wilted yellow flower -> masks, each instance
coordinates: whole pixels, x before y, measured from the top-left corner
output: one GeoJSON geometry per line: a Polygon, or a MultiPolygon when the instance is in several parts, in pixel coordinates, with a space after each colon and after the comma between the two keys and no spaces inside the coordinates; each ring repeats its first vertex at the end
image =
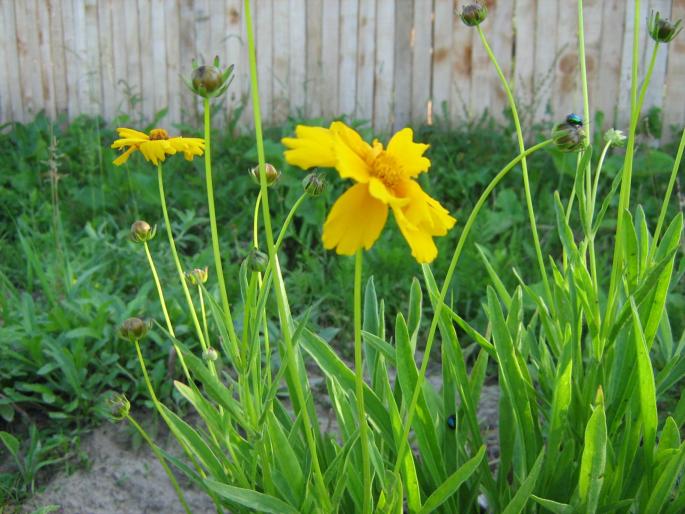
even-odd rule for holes
{"type": "Polygon", "coordinates": [[[167,155],[173,155],[179,152],[183,152],[186,160],[192,160],[194,156],[202,155],[205,143],[202,138],[194,138],[174,137],[170,138],[166,130],[160,128],[156,128],[150,131],[149,135],[129,128],[117,128],[120,137],[110,147],[117,149],[127,149],[113,163],[118,166],[126,162],[134,151],[139,150],[147,160],[155,165],[164,161],[167,155]]]}
{"type": "Polygon", "coordinates": [[[437,255],[437,248],[432,237],[444,236],[456,221],[440,203],[425,193],[415,179],[420,173],[428,171],[430,160],[423,156],[429,145],[414,142],[412,129],[406,128],[393,135],[386,149],[377,139],[370,145],[355,131],[341,122],[333,122],[328,129],[320,127],[296,126],[296,138],[285,138],[281,141],[289,149],[284,153],[287,162],[305,169],[313,167],[335,167],[342,178],[350,178],[356,182],[334,204],[324,225],[323,236],[324,248],[335,249],[338,254],[351,255],[361,248],[369,249],[378,238],[387,220],[388,208],[391,208],[401,232],[409,245],[416,260],[421,263],[430,263],[437,255]]]}

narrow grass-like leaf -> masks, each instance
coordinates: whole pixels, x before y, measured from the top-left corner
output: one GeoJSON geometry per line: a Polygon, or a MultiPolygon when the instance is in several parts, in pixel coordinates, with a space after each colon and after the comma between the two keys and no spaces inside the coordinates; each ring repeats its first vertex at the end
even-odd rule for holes
{"type": "Polygon", "coordinates": [[[251,490],[236,487],[210,479],[204,481],[209,488],[221,497],[232,502],[261,513],[270,514],[299,514],[299,511],[291,505],[275,497],[251,490]]]}
{"type": "Polygon", "coordinates": [[[542,466],[544,455],[544,447],[537,457],[530,471],[512,499],[502,512],[502,514],[518,514],[522,512],[526,504],[530,498],[537,482],[542,466]]]}
{"type": "Polygon", "coordinates": [[[604,479],[607,449],[607,430],[603,394],[600,388],[597,393],[596,405],[593,412],[588,421],[585,432],[584,447],[581,459],[581,464],[578,485],[578,493],[585,512],[589,514],[594,514],[597,509],[604,479]]]}
{"type": "Polygon", "coordinates": [[[377,351],[381,353],[387,360],[394,364],[396,361],[396,355],[395,348],[391,345],[379,337],[372,333],[364,331],[362,331],[363,338],[367,345],[373,347],[377,351]]]}
{"type": "Polygon", "coordinates": [[[484,249],[480,245],[476,244],[477,249],[489,276],[498,294],[504,303],[508,310],[511,302],[511,298],[505,286],[489,260],[484,249]]]}
{"type": "Polygon", "coordinates": [[[679,447],[677,454],[672,456],[665,466],[659,467],[662,471],[659,476],[644,509],[645,513],[659,512],[666,506],[671,497],[671,492],[676,484],[685,465],[685,443],[679,447]]]}

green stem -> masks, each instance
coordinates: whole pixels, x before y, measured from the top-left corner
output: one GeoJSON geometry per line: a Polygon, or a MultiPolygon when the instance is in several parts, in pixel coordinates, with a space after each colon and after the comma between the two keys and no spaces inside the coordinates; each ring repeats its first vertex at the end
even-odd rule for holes
{"type": "Polygon", "coordinates": [[[592,190],[591,203],[593,206],[596,204],[596,200],[598,188],[599,179],[606,155],[612,143],[607,142],[604,147],[600,156],[595,174],[593,186],[592,190]]]}
{"type": "Polygon", "coordinates": [[[201,314],[202,322],[205,338],[208,348],[212,346],[209,338],[208,327],[205,304],[204,299],[204,295],[202,287],[200,283],[198,282],[197,286],[200,303],[200,310],[201,314]]]}
{"type": "Polygon", "coordinates": [[[530,148],[511,161],[496,175],[483,192],[476,203],[459,238],[440,292],[440,296],[434,310],[434,314],[431,322],[417,382],[407,412],[406,419],[403,425],[403,431],[400,441],[400,446],[394,472],[398,474],[404,457],[404,453],[408,447],[408,437],[417,403],[419,394],[423,386],[431,351],[443,305],[465,242],[480,211],[493,190],[506,175],[521,161],[527,156],[552,143],[551,138],[530,148]]]}
{"type": "Polygon", "coordinates": [[[649,254],[653,257],[656,251],[656,247],[663,227],[668,206],[679,168],[685,147],[685,129],[683,131],[670,178],[665,196],[663,201],[654,235],[649,254]]]}
{"type": "Polygon", "coordinates": [[[140,347],[139,340],[134,341],[138,359],[142,370],[148,391],[156,407],[159,401],[154,391],[153,387],[146,369],[145,363],[140,347]]]}
{"type": "Polygon", "coordinates": [[[368,440],[368,426],[364,402],[364,388],[361,331],[362,319],[361,292],[363,255],[361,249],[356,251],[355,260],[354,285],[354,351],[357,407],[360,426],[360,440],[362,460],[363,490],[363,512],[366,514],[371,512],[371,476],[368,440]]]}
{"type": "Polygon", "coordinates": [[[140,434],[149,446],[153,453],[160,463],[165,471],[177,495],[179,500],[187,514],[191,514],[191,510],[186,501],[182,491],[175,477],[168,466],[164,457],[152,440],[142,427],[133,418],[130,414],[125,417],[136,429],[140,434]]]}
{"type": "Polygon", "coordinates": [[[144,241],[144,247],[148,262],[156,287],[168,332],[172,337],[172,344],[181,364],[188,383],[191,383],[191,379],[182,354],[175,342],[175,333],[168,312],[163,291],[153,259],[147,241],[144,241]]]}
{"type": "Polygon", "coordinates": [[[331,508],[330,497],[325,484],[319,461],[318,453],[311,420],[301,382],[302,378],[298,372],[298,364],[293,347],[290,319],[280,268],[273,238],[265,169],[265,159],[261,119],[254,35],[250,5],[250,0],[244,0],[244,12],[247,32],[253,112],[258,156],[263,215],[269,259],[274,269],[274,287],[283,338],[286,346],[287,360],[287,365],[295,395],[294,405],[296,413],[302,415],[304,432],[308,448],[311,454],[315,483],[323,505],[324,511],[329,512],[331,508]]]}
{"type": "Polygon", "coordinates": [[[254,248],[259,248],[258,226],[259,224],[259,212],[261,201],[261,189],[256,199],[253,217],[253,244],[254,248]]]}
{"type": "Polygon", "coordinates": [[[214,198],[214,193],[211,160],[211,114],[210,101],[208,98],[204,98],[203,106],[204,110],[204,131],[205,149],[204,153],[205,161],[205,173],[212,245],[215,267],[225,319],[225,323],[228,331],[230,342],[233,345],[237,355],[238,340],[236,335],[231,313],[222,265],[220,250],[214,198]]]}

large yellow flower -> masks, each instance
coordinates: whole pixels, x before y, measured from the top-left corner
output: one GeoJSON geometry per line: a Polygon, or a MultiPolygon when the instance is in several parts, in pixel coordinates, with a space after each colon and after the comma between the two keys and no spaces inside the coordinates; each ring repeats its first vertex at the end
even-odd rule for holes
{"type": "Polygon", "coordinates": [[[117,128],[120,137],[110,147],[117,149],[127,149],[113,163],[118,166],[126,162],[131,154],[138,149],[147,160],[155,165],[165,160],[166,156],[182,152],[187,160],[192,160],[194,156],[202,155],[205,143],[202,138],[192,138],[176,137],[170,138],[166,130],[158,128],[151,130],[149,135],[129,128],[117,128]]]}
{"type": "Polygon", "coordinates": [[[284,153],[287,162],[305,169],[317,166],[335,167],[342,178],[356,181],[334,204],[324,225],[323,236],[324,248],[335,249],[338,254],[351,255],[361,248],[369,249],[378,238],[386,222],[389,208],[391,208],[401,232],[409,245],[416,260],[421,263],[430,263],[437,255],[437,248],[432,237],[444,236],[456,221],[440,203],[425,193],[414,179],[430,167],[430,160],[423,156],[429,145],[414,142],[412,129],[406,128],[396,133],[385,148],[376,140],[370,145],[355,131],[341,122],[333,122],[328,129],[320,127],[296,126],[296,138],[285,138],[281,141],[289,149],[284,153]]]}

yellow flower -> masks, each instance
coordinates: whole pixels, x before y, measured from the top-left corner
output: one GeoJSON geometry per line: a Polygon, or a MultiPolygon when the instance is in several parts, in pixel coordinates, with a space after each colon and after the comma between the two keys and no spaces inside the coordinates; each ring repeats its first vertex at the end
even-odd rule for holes
{"type": "Polygon", "coordinates": [[[131,154],[138,149],[147,160],[155,165],[164,161],[167,155],[173,155],[179,152],[183,152],[186,160],[192,160],[194,156],[202,155],[205,143],[202,138],[192,138],[176,137],[170,138],[166,130],[158,128],[151,130],[149,135],[129,128],[117,128],[120,137],[110,147],[117,149],[127,149],[113,163],[118,166],[126,162],[131,154]]]}
{"type": "Polygon", "coordinates": [[[296,138],[285,138],[281,141],[289,149],[284,153],[287,162],[305,169],[318,166],[335,167],[342,178],[349,178],[356,182],[334,204],[324,225],[323,236],[324,248],[335,249],[338,254],[351,255],[361,248],[369,249],[378,238],[387,220],[388,208],[392,209],[396,221],[416,260],[421,263],[430,263],[437,255],[437,248],[432,237],[444,236],[456,221],[440,203],[425,193],[414,179],[430,167],[430,160],[423,156],[429,145],[414,142],[412,129],[406,128],[396,133],[385,148],[376,140],[370,145],[355,131],[341,122],[333,122],[328,129],[320,127],[296,126],[296,138]]]}

